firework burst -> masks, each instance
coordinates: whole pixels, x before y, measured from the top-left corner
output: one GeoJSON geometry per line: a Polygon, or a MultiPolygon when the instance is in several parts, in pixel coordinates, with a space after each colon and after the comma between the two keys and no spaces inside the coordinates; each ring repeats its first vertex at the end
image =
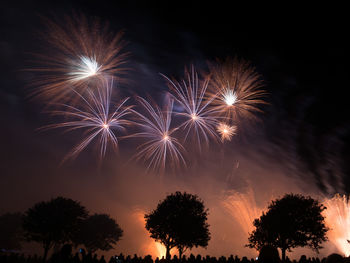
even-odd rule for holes
{"type": "Polygon", "coordinates": [[[227,121],[236,120],[241,117],[253,118],[255,117],[254,112],[261,111],[258,107],[259,104],[266,103],[261,99],[265,92],[261,90],[262,84],[259,74],[256,73],[254,68],[247,62],[236,59],[227,59],[227,60],[216,65],[211,65],[210,70],[211,79],[210,84],[210,92],[212,96],[215,96],[213,103],[214,108],[220,112],[227,120],[227,121]]]}
{"type": "Polygon", "coordinates": [[[94,139],[98,139],[99,150],[99,154],[101,158],[105,155],[108,145],[111,144],[116,150],[119,142],[116,133],[120,134],[125,132],[125,127],[132,123],[128,120],[124,118],[131,113],[132,106],[125,106],[125,105],[129,98],[126,98],[116,105],[115,106],[114,110],[112,110],[111,99],[113,83],[113,79],[110,81],[105,81],[105,86],[99,88],[93,91],[87,89],[84,96],[75,91],[76,95],[80,98],[80,102],[79,106],[74,106],[66,104],[56,104],[64,109],[53,111],[53,114],[63,116],[66,121],[59,123],[47,126],[44,128],[68,128],[68,131],[83,129],[86,137],[68,154],[64,160],[75,157],[89,145],[94,139]]]}
{"type": "Polygon", "coordinates": [[[327,208],[328,209],[324,210],[326,224],[330,229],[328,233],[329,239],[346,257],[350,256],[350,209],[349,198],[344,195],[336,194],[333,198],[324,200],[324,203],[327,208]]]}
{"type": "Polygon", "coordinates": [[[236,133],[237,127],[235,126],[231,126],[225,123],[219,123],[218,127],[217,128],[217,132],[220,134],[222,142],[226,141],[224,140],[230,141],[232,138],[236,133]]]}
{"type": "Polygon", "coordinates": [[[138,147],[138,152],[136,155],[136,159],[142,159],[148,162],[147,170],[148,169],[156,170],[162,172],[166,168],[167,162],[173,168],[175,168],[182,164],[186,164],[182,154],[184,148],[172,134],[179,128],[170,129],[173,101],[171,100],[166,111],[162,111],[157,105],[152,105],[146,100],[138,96],[137,98],[140,104],[144,109],[148,116],[142,114],[134,110],[133,111],[137,117],[136,125],[140,127],[143,131],[132,136],[134,136],[147,139],[147,141],[138,147]]]}
{"type": "Polygon", "coordinates": [[[186,78],[179,82],[171,79],[163,75],[166,79],[170,90],[175,101],[180,104],[183,109],[183,112],[178,112],[175,114],[185,117],[185,122],[180,126],[187,130],[185,137],[185,140],[189,133],[193,131],[199,146],[201,145],[203,141],[208,145],[209,137],[217,139],[217,134],[214,127],[217,125],[217,115],[215,115],[216,111],[208,107],[214,98],[208,99],[206,97],[206,93],[209,79],[199,80],[198,75],[193,66],[189,72],[186,68],[185,70],[185,76],[186,78]]]}
{"type": "Polygon", "coordinates": [[[75,15],[64,18],[64,23],[51,20],[45,18],[45,23],[48,29],[45,33],[44,38],[49,49],[45,54],[37,55],[37,67],[30,69],[36,73],[36,77],[32,83],[36,88],[33,93],[34,96],[40,96],[55,102],[65,102],[70,101],[74,98],[76,94],[84,95],[84,91],[89,86],[99,86],[98,82],[106,76],[112,76],[119,81],[121,80],[120,75],[124,73],[126,69],[121,66],[125,63],[126,53],[120,52],[125,45],[121,39],[123,33],[112,34],[109,30],[107,25],[102,25],[99,20],[88,21],[86,17],[82,15],[75,15]]]}
{"type": "Polygon", "coordinates": [[[229,213],[239,224],[241,228],[244,232],[247,235],[253,231],[254,227],[253,223],[254,219],[259,218],[263,211],[263,209],[259,208],[257,205],[253,189],[249,187],[244,193],[236,191],[228,191],[225,193],[225,197],[222,203],[223,206],[229,213]]]}

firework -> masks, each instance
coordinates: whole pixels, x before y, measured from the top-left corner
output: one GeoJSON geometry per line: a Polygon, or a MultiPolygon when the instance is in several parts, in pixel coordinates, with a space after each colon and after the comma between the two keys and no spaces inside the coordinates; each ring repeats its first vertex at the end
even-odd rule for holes
{"type": "Polygon", "coordinates": [[[265,103],[261,98],[265,92],[261,90],[262,84],[259,74],[256,73],[254,68],[247,62],[236,59],[228,59],[222,63],[221,62],[216,65],[211,65],[210,73],[211,77],[210,86],[210,92],[215,98],[213,101],[213,107],[217,110],[229,121],[242,117],[255,118],[254,112],[261,111],[258,107],[259,104],[265,103]]]}
{"type": "Polygon", "coordinates": [[[326,224],[330,229],[328,233],[329,240],[337,247],[339,251],[343,253],[346,257],[350,256],[350,243],[349,245],[350,238],[350,206],[348,196],[336,194],[333,198],[324,200],[324,205],[328,208],[324,212],[326,224]]]}
{"type": "Polygon", "coordinates": [[[42,54],[37,55],[37,67],[29,70],[36,72],[36,77],[32,83],[36,88],[33,95],[37,95],[55,102],[65,102],[70,101],[74,98],[76,94],[84,95],[84,91],[91,83],[98,87],[98,82],[106,76],[112,76],[120,82],[120,76],[125,70],[122,66],[125,61],[126,54],[121,52],[124,45],[121,39],[123,33],[112,34],[109,30],[107,25],[103,25],[97,20],[89,21],[84,15],[75,15],[65,18],[63,23],[47,19],[44,19],[48,29],[44,36],[48,50],[42,54]],[[71,91],[73,90],[77,91],[77,93],[71,91]]]}
{"type": "Polygon", "coordinates": [[[217,128],[217,132],[220,134],[222,142],[223,141],[228,140],[229,142],[232,138],[232,136],[236,134],[237,127],[235,126],[231,126],[225,123],[219,123],[218,127],[217,128]]]}
{"type": "Polygon", "coordinates": [[[180,104],[183,109],[182,113],[177,111],[177,115],[183,116],[187,120],[181,125],[186,131],[185,140],[190,132],[193,131],[197,140],[199,147],[204,141],[207,145],[210,137],[217,139],[217,134],[214,127],[217,125],[216,112],[208,107],[214,98],[209,99],[205,98],[209,79],[199,80],[198,75],[193,66],[192,66],[190,71],[185,69],[185,76],[186,78],[179,82],[164,76],[168,82],[168,85],[176,102],[180,104]]]}
{"type": "Polygon", "coordinates": [[[261,216],[263,209],[259,208],[256,203],[253,190],[249,188],[243,193],[235,191],[229,191],[225,194],[225,198],[222,202],[223,206],[228,212],[239,224],[244,233],[248,236],[254,229],[253,221],[261,216]]]}
{"type": "Polygon", "coordinates": [[[84,96],[76,92],[76,94],[80,99],[79,107],[66,104],[56,104],[64,109],[60,110],[56,110],[52,112],[56,115],[63,115],[66,121],[59,123],[47,126],[44,128],[68,128],[68,131],[80,129],[85,130],[86,137],[69,153],[65,159],[75,157],[91,143],[94,139],[98,139],[100,157],[102,157],[106,154],[107,147],[110,143],[116,150],[118,145],[118,138],[115,133],[121,133],[125,132],[125,127],[131,124],[131,122],[124,118],[131,113],[132,106],[125,106],[125,104],[129,98],[126,98],[116,105],[113,111],[111,109],[111,99],[113,83],[113,79],[110,81],[105,81],[105,86],[101,87],[94,91],[87,89],[84,96]]]}
{"type": "Polygon", "coordinates": [[[181,164],[186,164],[181,152],[184,152],[184,148],[175,137],[172,136],[174,132],[177,128],[170,129],[173,101],[171,100],[166,111],[162,111],[155,103],[153,106],[147,101],[141,97],[137,97],[139,102],[146,112],[148,116],[142,114],[134,110],[133,111],[138,118],[136,125],[140,127],[143,131],[132,136],[140,137],[148,140],[138,147],[138,152],[136,155],[136,159],[143,159],[148,162],[147,169],[151,169],[161,171],[163,172],[168,162],[172,168],[174,168],[181,164]]]}

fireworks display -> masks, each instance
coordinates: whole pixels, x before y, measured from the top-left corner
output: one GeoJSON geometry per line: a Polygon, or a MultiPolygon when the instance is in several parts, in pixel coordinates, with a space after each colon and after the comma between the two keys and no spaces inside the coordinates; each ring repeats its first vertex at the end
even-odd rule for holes
{"type": "Polygon", "coordinates": [[[259,111],[258,104],[263,103],[260,77],[247,62],[235,60],[228,60],[224,63],[212,66],[209,73],[198,74],[193,65],[189,70],[185,69],[184,77],[179,80],[162,75],[169,89],[170,99],[166,107],[137,96],[136,100],[140,106],[139,111],[125,104],[129,98],[112,100],[113,79],[119,84],[123,73],[126,53],[120,52],[124,46],[120,33],[116,34],[111,33],[106,25],[95,19],[90,22],[83,14],[63,19],[65,24],[46,19],[45,21],[49,30],[45,36],[47,48],[51,53],[38,55],[40,65],[32,69],[37,75],[33,84],[35,88],[34,93],[44,100],[46,105],[55,107],[52,112],[65,118],[63,122],[47,126],[47,128],[65,128],[69,131],[78,129],[84,130],[84,139],[74,147],[67,157],[75,157],[91,143],[96,140],[99,147],[99,156],[103,157],[106,153],[109,144],[116,149],[118,145],[118,139],[122,135],[129,138],[137,138],[145,140],[136,150],[135,159],[144,161],[148,169],[160,172],[168,168],[186,167],[185,152],[186,145],[194,146],[201,151],[203,145],[209,146],[210,142],[229,142],[236,133],[240,116],[249,117],[255,111],[259,111]],[[126,127],[131,126],[140,130],[130,134],[126,127]],[[173,102],[176,106],[173,112],[173,102]]]}
{"type": "MultiPolygon", "coordinates": [[[[327,209],[321,212],[328,230],[319,255],[308,246],[288,249],[286,254],[292,262],[304,254],[311,259],[337,253],[350,258],[350,184],[345,172],[349,171],[350,127],[347,112],[348,99],[344,90],[348,82],[346,71],[346,47],[327,45],[323,40],[325,33],[322,24],[309,39],[298,41],[291,36],[285,45],[269,45],[281,39],[279,26],[270,36],[261,33],[263,26],[257,23],[244,29],[245,21],[232,14],[232,10],[219,3],[183,4],[170,2],[137,4],[131,1],[7,1],[2,5],[0,55],[3,62],[0,95],[2,114],[2,181],[0,189],[4,201],[0,211],[26,215],[25,206],[57,196],[75,199],[89,210],[89,216],[98,213],[108,214],[123,228],[123,236],[109,251],[97,250],[99,257],[104,255],[106,260],[121,254],[141,260],[165,256],[166,250],[163,243],[156,242],[145,228],[145,213],[149,214],[166,195],[179,191],[198,195],[208,211],[208,221],[211,239],[207,246],[184,247],[187,261],[192,261],[190,254],[203,256],[201,260],[237,260],[236,254],[242,261],[255,259],[261,246],[252,247],[254,224],[275,198],[287,193],[316,197],[327,209]],[[246,32],[252,39],[242,36],[246,32]]],[[[25,243],[18,253],[41,255],[40,247],[25,243]]],[[[48,257],[54,254],[59,251],[54,247],[47,253],[48,257]]],[[[172,256],[181,252],[173,248],[172,256]]]]}
{"type": "Polygon", "coordinates": [[[326,224],[330,229],[328,233],[329,240],[336,246],[339,251],[347,257],[350,256],[350,207],[349,200],[348,196],[336,194],[333,198],[324,200],[324,205],[328,208],[324,212],[326,224]]]}
{"type": "Polygon", "coordinates": [[[79,94],[83,94],[85,89],[94,86],[90,84],[100,85],[97,82],[107,76],[113,76],[119,82],[122,80],[121,76],[126,70],[121,66],[125,63],[126,53],[121,53],[125,43],[121,39],[123,33],[114,34],[110,32],[108,26],[96,19],[90,22],[84,15],[75,15],[69,17],[65,17],[64,22],[45,19],[45,23],[48,29],[43,36],[47,43],[44,47],[48,49],[48,54],[44,53],[37,55],[38,65],[30,70],[37,73],[36,78],[33,84],[35,86],[34,95],[44,98],[49,101],[59,102],[63,102],[71,101],[75,94],[72,90],[76,90],[79,94]]]}

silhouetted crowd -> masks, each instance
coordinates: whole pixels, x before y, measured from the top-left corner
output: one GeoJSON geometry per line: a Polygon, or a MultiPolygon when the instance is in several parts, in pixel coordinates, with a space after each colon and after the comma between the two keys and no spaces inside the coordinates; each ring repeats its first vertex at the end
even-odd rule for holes
{"type": "MultiPolygon", "coordinates": [[[[188,257],[184,255],[181,261],[175,254],[169,261],[163,258],[159,259],[159,258],[154,259],[149,255],[144,257],[140,257],[135,254],[134,256],[125,256],[122,254],[114,256],[106,260],[104,256],[99,256],[96,254],[82,252],[78,252],[73,255],[72,253],[66,253],[63,251],[54,254],[46,261],[49,263],[164,263],[168,262],[173,263],[242,263],[250,263],[269,262],[274,263],[274,260],[269,261],[256,259],[249,259],[246,257],[231,256],[227,257],[222,256],[218,258],[209,256],[203,257],[200,255],[195,256],[192,254],[188,257]]],[[[10,253],[12,254],[0,254],[0,263],[43,263],[43,258],[35,255],[33,256],[25,256],[22,254],[10,253]]],[[[348,258],[344,258],[337,254],[333,254],[325,258],[321,259],[313,257],[309,258],[303,255],[299,260],[290,260],[287,256],[286,263],[338,263],[342,262],[346,263],[350,262],[348,258]]]]}

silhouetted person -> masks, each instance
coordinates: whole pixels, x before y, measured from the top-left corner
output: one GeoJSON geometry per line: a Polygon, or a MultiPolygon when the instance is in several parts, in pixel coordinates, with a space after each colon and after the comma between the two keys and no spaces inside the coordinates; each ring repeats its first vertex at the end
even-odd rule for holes
{"type": "Polygon", "coordinates": [[[66,245],[63,245],[60,251],[53,254],[50,260],[50,262],[55,263],[68,263],[72,262],[72,246],[68,244],[64,244],[66,245]]]}
{"type": "Polygon", "coordinates": [[[81,262],[86,262],[86,253],[85,249],[80,249],[80,253],[82,257],[81,262]]]}
{"type": "Polygon", "coordinates": [[[327,257],[325,262],[328,263],[343,263],[344,261],[343,255],[342,257],[340,254],[334,253],[332,254],[331,254],[327,257]]]}
{"type": "Polygon", "coordinates": [[[299,263],[307,263],[307,260],[306,255],[302,255],[299,260],[299,263]]]}
{"type": "Polygon", "coordinates": [[[76,252],[73,258],[73,262],[76,263],[80,263],[80,261],[79,252],[76,252]]]}
{"type": "Polygon", "coordinates": [[[85,261],[85,263],[92,263],[92,256],[91,252],[88,252],[84,259],[85,261]]]}
{"type": "Polygon", "coordinates": [[[262,247],[259,254],[258,261],[260,263],[278,263],[281,261],[279,255],[277,248],[274,247],[269,245],[267,245],[262,247]]]}

